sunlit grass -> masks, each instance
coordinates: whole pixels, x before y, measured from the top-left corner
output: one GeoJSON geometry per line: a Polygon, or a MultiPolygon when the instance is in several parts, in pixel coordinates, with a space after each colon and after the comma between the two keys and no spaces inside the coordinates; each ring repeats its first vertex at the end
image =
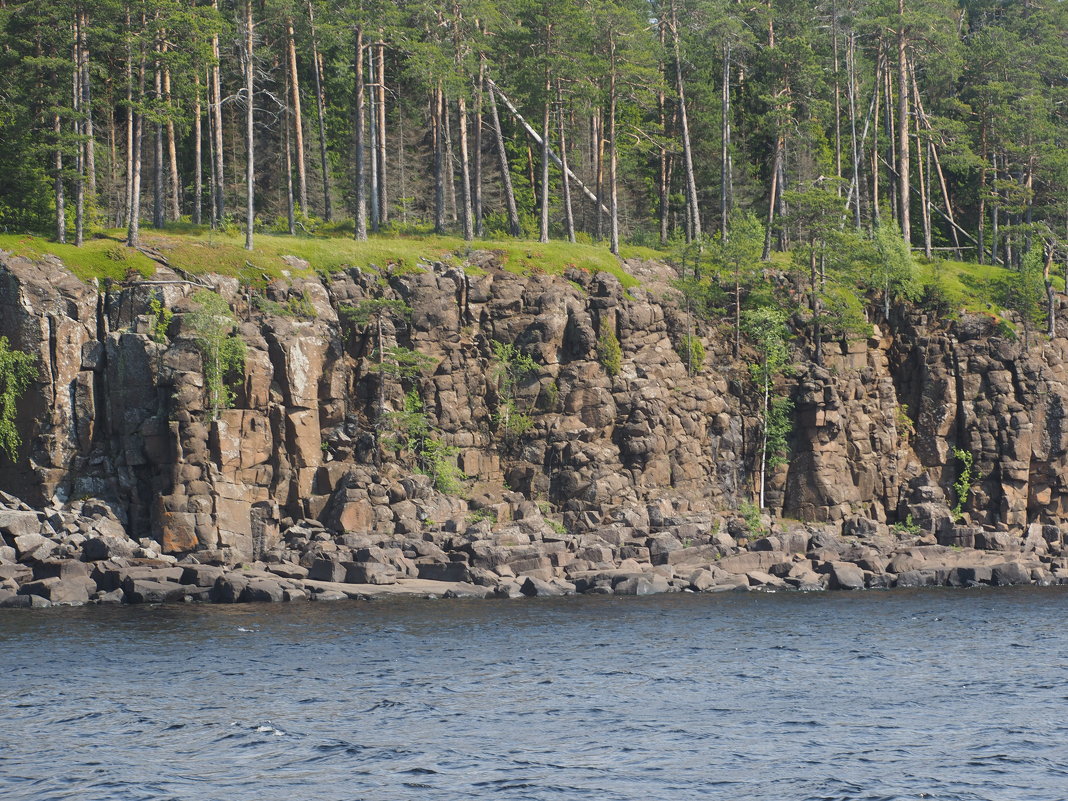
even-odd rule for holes
{"type": "MultiPolygon", "coordinates": [[[[159,253],[170,266],[194,275],[216,273],[255,283],[302,272],[286,256],[306,261],[311,271],[327,274],[351,268],[370,269],[410,269],[432,261],[451,261],[461,266],[473,251],[489,251],[500,268],[519,274],[561,274],[571,267],[591,272],[604,271],[613,274],[628,288],[638,283],[605,246],[557,241],[545,243],[506,239],[481,239],[466,243],[462,238],[421,232],[372,235],[364,242],[341,234],[325,236],[293,236],[282,234],[256,233],[253,252],[244,249],[244,233],[215,231],[206,226],[175,224],[162,230],[144,229],[141,235],[142,246],[159,253]]],[[[79,248],[28,235],[0,235],[0,248],[35,259],[45,254],[55,254],[83,281],[106,278],[121,280],[131,270],[150,276],[156,263],[138,251],[124,248],[124,231],[112,230],[99,234],[79,248]]],[[[654,258],[655,250],[639,257],[654,258]]]]}

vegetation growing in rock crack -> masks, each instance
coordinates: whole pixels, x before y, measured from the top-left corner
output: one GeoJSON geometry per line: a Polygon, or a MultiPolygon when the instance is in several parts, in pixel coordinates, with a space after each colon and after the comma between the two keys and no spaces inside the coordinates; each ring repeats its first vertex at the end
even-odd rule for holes
{"type": "Polygon", "coordinates": [[[492,340],[493,362],[491,375],[496,382],[498,400],[497,407],[493,413],[493,421],[510,444],[533,428],[534,422],[531,416],[517,407],[516,390],[519,384],[539,371],[537,363],[513,344],[492,340]]]}
{"type": "Polygon", "coordinates": [[[167,343],[169,328],[174,315],[173,311],[165,307],[161,298],[154,297],[149,300],[149,316],[150,338],[157,343],[167,343]]]}
{"type": "Polygon", "coordinates": [[[390,411],[385,414],[382,423],[383,434],[381,441],[383,447],[399,452],[407,451],[414,455],[419,469],[430,478],[438,491],[447,494],[458,495],[462,493],[464,481],[468,478],[455,462],[460,449],[441,441],[431,426],[418,390],[414,388],[405,395],[403,407],[400,411],[390,411]]]}
{"type": "Polygon", "coordinates": [[[22,443],[21,434],[15,421],[17,414],[19,401],[38,374],[35,359],[31,354],[11,348],[7,338],[0,335],[0,449],[13,463],[17,458],[19,449],[22,443]]]}
{"type": "Polygon", "coordinates": [[[619,374],[622,366],[622,349],[614,327],[608,317],[602,317],[599,326],[599,334],[597,342],[597,351],[599,360],[609,376],[614,377],[619,374]]]}
{"type": "Polygon", "coordinates": [[[706,355],[704,346],[700,338],[694,334],[685,334],[681,338],[677,351],[680,358],[686,367],[689,375],[694,376],[702,371],[706,355]]]}
{"type": "Polygon", "coordinates": [[[757,349],[758,360],[750,366],[750,373],[757,386],[760,398],[761,439],[758,448],[758,507],[762,509],[765,504],[766,471],[784,462],[788,447],[787,439],[791,428],[790,412],[793,407],[789,398],[773,395],[774,382],[784,371],[787,366],[789,357],[787,342],[789,336],[783,312],[769,308],[761,308],[746,312],[743,321],[744,331],[757,349]]]}
{"type": "Polygon", "coordinates": [[[974,467],[974,457],[971,451],[954,446],[952,450],[954,456],[959,463],[959,471],[957,479],[953,484],[953,489],[956,500],[952,513],[954,521],[960,521],[963,517],[963,510],[969,500],[975,484],[982,476],[974,467]]]}
{"type": "Polygon", "coordinates": [[[221,410],[232,406],[236,393],[236,388],[243,382],[246,350],[245,343],[235,332],[237,322],[226,300],[216,293],[209,290],[198,290],[191,298],[195,308],[189,315],[190,326],[195,336],[195,343],[201,355],[207,405],[213,419],[217,418],[221,410]]]}

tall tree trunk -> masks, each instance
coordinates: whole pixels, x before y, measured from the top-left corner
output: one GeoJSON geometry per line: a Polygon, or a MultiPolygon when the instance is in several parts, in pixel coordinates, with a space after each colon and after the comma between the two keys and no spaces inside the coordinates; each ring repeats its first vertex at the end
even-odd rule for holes
{"type": "Polygon", "coordinates": [[[354,56],[355,74],[354,78],[355,106],[354,147],[355,175],[355,238],[359,240],[367,240],[367,206],[365,168],[365,147],[364,143],[365,125],[365,89],[363,61],[363,28],[357,25],[354,30],[354,56]]]}
{"type": "Polygon", "coordinates": [[[84,224],[84,150],[81,138],[82,133],[81,118],[81,77],[82,79],[80,45],[82,36],[80,28],[81,14],[75,14],[72,80],[72,124],[75,146],[75,171],[74,182],[75,204],[75,246],[79,247],[83,244],[84,224]]]}
{"type": "Polygon", "coordinates": [[[214,122],[214,116],[211,112],[211,73],[210,68],[207,73],[205,82],[207,91],[209,111],[207,115],[209,174],[209,219],[212,230],[216,229],[220,222],[217,218],[215,199],[217,195],[218,178],[216,173],[214,122]]]}
{"type": "MultiPolygon", "coordinates": [[[[657,110],[660,132],[663,139],[658,148],[657,179],[659,238],[660,245],[666,245],[669,237],[669,188],[667,178],[667,168],[668,154],[666,141],[668,132],[666,105],[667,65],[662,57],[658,64],[660,81],[657,91],[657,110]]],[[[666,24],[662,19],[657,26],[660,49],[664,53],[666,42],[666,24]]]]}
{"type": "Polygon", "coordinates": [[[290,100],[294,131],[295,159],[297,175],[297,188],[300,207],[303,214],[308,214],[308,197],[303,128],[303,122],[294,30],[292,18],[287,16],[286,21],[287,55],[290,80],[290,100]]]}
{"type": "Polygon", "coordinates": [[[444,149],[444,165],[446,178],[445,189],[447,195],[449,219],[453,224],[458,221],[458,207],[456,195],[456,160],[453,146],[452,125],[447,95],[442,89],[440,112],[440,118],[442,126],[444,149]]]}
{"type": "Polygon", "coordinates": [[[200,225],[202,221],[203,172],[202,157],[202,123],[201,86],[199,73],[194,73],[193,141],[194,149],[193,157],[194,165],[194,198],[192,214],[192,220],[195,225],[200,225]]]}
{"type": "Polygon", "coordinates": [[[856,84],[855,61],[855,32],[850,29],[847,42],[847,69],[848,91],[847,98],[850,121],[850,130],[852,173],[852,180],[855,185],[854,224],[857,231],[860,231],[862,225],[861,212],[861,186],[860,153],[858,142],[856,120],[856,84]]]}
{"type": "MultiPolygon", "coordinates": [[[[153,158],[153,227],[159,229],[163,227],[165,222],[164,205],[164,160],[163,153],[164,149],[163,122],[158,116],[153,127],[155,132],[153,158]]],[[[157,108],[157,116],[163,103],[162,63],[161,58],[162,46],[161,33],[157,37],[155,50],[156,54],[153,67],[154,83],[154,97],[157,108]]]]}
{"type": "Polygon", "coordinates": [[[723,47],[721,87],[721,182],[720,189],[721,221],[720,230],[721,238],[725,242],[728,237],[730,206],[729,188],[731,176],[730,151],[731,135],[730,117],[731,113],[730,106],[730,77],[731,47],[729,42],[724,42],[723,47]]]}
{"type": "Polygon", "coordinates": [[[245,181],[246,199],[246,224],[245,247],[249,251],[253,250],[254,242],[255,206],[254,202],[255,172],[254,156],[255,152],[254,133],[254,29],[252,0],[245,0],[245,82],[246,104],[245,129],[246,161],[246,177],[245,181]]]}
{"type": "Polygon", "coordinates": [[[376,65],[374,53],[374,43],[367,46],[367,77],[369,90],[368,95],[368,125],[369,185],[369,207],[371,228],[372,232],[378,233],[380,229],[379,186],[379,168],[377,138],[378,134],[377,120],[376,65]]]}
{"type": "Polygon", "coordinates": [[[603,240],[603,217],[602,210],[604,206],[603,200],[604,174],[604,143],[603,120],[603,108],[598,106],[592,118],[594,135],[593,149],[596,202],[595,203],[595,239],[599,242],[603,240]]]}
{"type": "MultiPolygon", "coordinates": [[[[133,55],[132,44],[127,44],[126,73],[126,146],[125,191],[124,195],[123,224],[127,225],[132,212],[134,157],[134,138],[135,120],[134,97],[133,64],[133,55]]],[[[128,7],[125,16],[126,30],[132,30],[130,13],[128,7]]]]}
{"type": "Polygon", "coordinates": [[[53,116],[53,127],[56,143],[53,158],[54,180],[55,216],[55,231],[56,241],[60,243],[66,243],[65,204],[65,193],[63,175],[63,164],[62,141],[63,136],[61,116],[56,112],[53,116]]]}
{"type": "Polygon", "coordinates": [[[539,242],[548,242],[549,238],[550,172],[549,168],[550,130],[550,123],[552,102],[551,93],[551,79],[548,64],[550,47],[551,23],[547,27],[544,48],[546,63],[543,85],[544,98],[541,136],[540,175],[539,242]]]}
{"type": "Polygon", "coordinates": [[[986,230],[985,219],[986,191],[988,162],[987,143],[987,121],[985,110],[980,119],[980,130],[979,135],[980,143],[979,164],[980,162],[978,196],[978,260],[980,264],[985,264],[985,234],[986,230]]]}
{"type": "MultiPolygon", "coordinates": [[[[291,236],[296,234],[295,197],[294,193],[293,172],[292,143],[291,127],[293,122],[293,111],[287,104],[283,111],[283,145],[284,153],[283,160],[286,184],[286,201],[288,232],[291,236]]],[[[286,94],[291,97],[290,92],[290,81],[295,60],[287,60],[285,72],[286,82],[286,94]]]]}
{"type": "Polygon", "coordinates": [[[380,40],[373,49],[376,55],[376,75],[375,90],[377,98],[376,106],[377,114],[377,133],[376,138],[378,166],[378,198],[379,216],[381,224],[387,224],[389,219],[387,169],[386,130],[385,52],[385,43],[380,40]]]}
{"type": "Polygon", "coordinates": [[[766,262],[770,257],[773,234],[773,227],[778,200],[782,193],[780,182],[784,152],[784,138],[780,133],[777,137],[771,174],[771,181],[767,219],[765,231],[765,239],[761,259],[766,262]]]}
{"type": "Polygon", "coordinates": [[[701,217],[698,203],[690,134],[681,59],[680,38],[678,28],[677,4],[672,0],[670,8],[672,43],[675,66],[675,79],[678,102],[679,121],[682,144],[689,226],[689,236],[692,240],[701,236],[701,217]]]}
{"type": "Polygon", "coordinates": [[[332,221],[332,205],[331,201],[325,127],[325,102],[322,84],[322,67],[321,56],[318,50],[313,7],[313,0],[308,0],[308,13],[311,38],[318,119],[318,130],[323,190],[323,215],[326,222],[332,221]]]}
{"type": "Polygon", "coordinates": [[[558,134],[560,146],[560,155],[562,171],[562,191],[566,234],[568,241],[574,243],[576,239],[572,203],[568,162],[568,150],[565,135],[565,118],[562,89],[559,81],[557,81],[558,125],[558,134]]]}
{"type": "Polygon", "coordinates": [[[619,256],[619,224],[618,201],[616,116],[617,94],[616,88],[617,80],[616,45],[614,34],[610,34],[610,68],[609,91],[608,143],[609,151],[609,199],[610,221],[610,251],[615,255],[619,256]]]}
{"type": "Polygon", "coordinates": [[[475,236],[482,237],[485,233],[483,214],[483,132],[484,128],[483,111],[483,102],[485,90],[485,57],[480,53],[478,76],[474,104],[474,155],[472,172],[473,194],[473,207],[475,236]]]}
{"type": "Polygon", "coordinates": [[[434,174],[434,232],[438,234],[444,233],[445,227],[445,204],[444,165],[445,158],[444,147],[444,135],[442,119],[443,92],[440,82],[434,88],[432,94],[432,112],[431,116],[433,140],[434,158],[433,168],[434,174]]]}
{"type": "MultiPolygon", "coordinates": [[[[215,225],[221,225],[225,217],[225,178],[224,167],[222,97],[221,93],[219,36],[213,33],[211,44],[213,59],[211,74],[211,112],[213,121],[214,153],[214,172],[215,176],[213,201],[215,225]]],[[[212,8],[218,13],[218,0],[212,0],[212,8]]]]}
{"type": "Polygon", "coordinates": [[[474,226],[472,210],[472,196],[470,162],[468,146],[467,114],[466,101],[461,93],[457,99],[458,134],[460,150],[460,170],[461,202],[462,206],[461,217],[463,238],[467,241],[472,240],[474,235],[474,226]]]}
{"type": "Polygon", "coordinates": [[[177,152],[171,93],[171,77],[169,68],[165,68],[163,77],[165,104],[167,112],[166,131],[169,177],[169,218],[174,221],[180,219],[181,207],[180,195],[181,189],[181,183],[179,178],[177,152]]]}
{"type": "Polygon", "coordinates": [[[509,234],[514,237],[520,236],[521,230],[513,188],[507,154],[496,101],[496,95],[494,87],[491,83],[488,88],[488,94],[491,118],[495,137],[499,167],[502,177],[502,182],[505,203],[508,219],[509,234]]]}
{"type": "MultiPolygon", "coordinates": [[[[130,182],[130,199],[127,229],[127,247],[139,247],[140,213],[141,200],[143,136],[144,122],[143,106],[145,94],[146,66],[145,52],[142,44],[139,55],[137,107],[134,119],[134,129],[132,145],[132,176],[130,182]]],[[[145,29],[145,20],[142,14],[141,23],[141,31],[145,29]]]]}
{"type": "Polygon", "coordinates": [[[88,195],[91,201],[95,201],[97,190],[95,152],[94,126],[91,97],[91,83],[89,65],[89,52],[87,40],[88,15],[83,6],[80,15],[79,27],[80,37],[80,61],[79,65],[81,94],[82,130],[84,141],[84,164],[88,195]]]}
{"type": "Polygon", "coordinates": [[[909,102],[905,18],[905,0],[898,0],[898,19],[897,42],[898,68],[898,182],[899,220],[904,241],[911,246],[910,195],[909,102]]]}
{"type": "Polygon", "coordinates": [[[838,14],[837,2],[833,2],[831,26],[833,61],[833,84],[834,118],[835,172],[837,180],[836,191],[841,197],[842,161],[841,102],[838,14]]]}

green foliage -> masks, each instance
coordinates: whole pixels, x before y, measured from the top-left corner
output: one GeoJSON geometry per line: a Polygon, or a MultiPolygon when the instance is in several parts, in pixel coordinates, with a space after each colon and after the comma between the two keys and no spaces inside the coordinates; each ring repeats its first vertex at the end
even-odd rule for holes
{"type": "Polygon", "coordinates": [[[371,373],[377,373],[398,378],[412,378],[429,370],[435,363],[435,358],[403,346],[390,346],[385,349],[380,360],[377,349],[372,355],[373,362],[367,365],[367,371],[371,373]]]}
{"type": "Polygon", "coordinates": [[[567,534],[567,529],[561,522],[546,518],[545,522],[553,532],[559,536],[563,536],[567,534]]]}
{"type": "Polygon", "coordinates": [[[739,506],[738,513],[742,520],[742,524],[744,535],[750,539],[756,538],[763,534],[764,531],[761,519],[761,510],[757,505],[747,501],[743,501],[739,506]]]}
{"type": "Polygon", "coordinates": [[[676,350],[680,358],[687,367],[688,375],[693,376],[699,373],[703,370],[706,355],[704,346],[700,338],[692,334],[684,334],[676,350]]]}
{"type": "Polygon", "coordinates": [[[883,220],[876,229],[873,240],[875,258],[873,268],[866,276],[868,288],[882,292],[884,307],[884,314],[888,314],[891,299],[918,300],[921,295],[921,287],[918,280],[916,263],[897,226],[883,220]]]}
{"type": "Polygon", "coordinates": [[[495,511],[484,508],[473,511],[467,515],[466,520],[468,524],[476,524],[480,522],[487,521],[494,525],[497,523],[497,515],[495,511]]]}
{"type": "Polygon", "coordinates": [[[963,508],[968,502],[975,483],[981,478],[981,474],[974,469],[974,457],[972,452],[953,446],[953,454],[960,464],[960,471],[957,479],[953,484],[953,488],[956,499],[956,503],[951,511],[955,522],[963,518],[963,508]]]}
{"type": "Polygon", "coordinates": [[[999,280],[995,287],[995,294],[1001,305],[1017,313],[1023,324],[1026,346],[1029,342],[1031,332],[1045,321],[1046,313],[1046,296],[1043,269],[1043,256],[1041,248],[1033,248],[1023,257],[1019,269],[1008,273],[999,280]]]}
{"type": "Polygon", "coordinates": [[[899,438],[906,440],[915,433],[915,429],[913,421],[909,413],[909,408],[907,404],[900,404],[897,408],[895,414],[895,426],[899,438]]]}
{"type": "Polygon", "coordinates": [[[154,297],[149,301],[149,314],[150,336],[152,340],[158,343],[166,343],[167,341],[169,328],[174,315],[173,311],[163,306],[162,300],[154,297]]]}
{"type": "Polygon", "coordinates": [[[30,353],[12,349],[6,337],[0,336],[0,449],[13,463],[18,457],[18,451],[22,443],[21,434],[16,424],[17,406],[20,399],[38,374],[35,359],[30,353]]]}
{"type": "Polygon", "coordinates": [[[622,366],[622,349],[614,328],[607,317],[602,317],[600,324],[597,346],[598,357],[600,362],[610,377],[614,377],[619,374],[622,366]]]}
{"type": "Polygon", "coordinates": [[[360,301],[356,306],[342,304],[339,308],[339,314],[343,322],[353,327],[364,326],[387,319],[404,320],[410,319],[412,312],[411,307],[403,300],[375,298],[360,301]]]}
{"type": "Polygon", "coordinates": [[[285,302],[281,303],[270,300],[260,293],[253,296],[253,306],[268,315],[309,320],[317,318],[317,312],[306,291],[296,294],[290,293],[285,302]]]}
{"type": "Polygon", "coordinates": [[[380,423],[383,430],[382,446],[398,451],[408,451],[414,455],[420,471],[430,476],[436,489],[444,494],[459,495],[463,489],[463,482],[468,478],[455,462],[459,449],[441,442],[437,437],[429,422],[418,390],[414,388],[406,395],[402,410],[385,413],[380,423]]]}
{"type": "Polygon", "coordinates": [[[207,290],[198,290],[191,298],[196,309],[189,315],[190,326],[195,335],[195,342],[201,355],[208,407],[213,418],[217,418],[220,410],[231,407],[236,395],[236,389],[243,381],[246,349],[244,341],[234,333],[237,322],[227,302],[217,293],[207,290]]]}
{"type": "Polygon", "coordinates": [[[767,455],[767,467],[772,468],[787,463],[788,445],[788,438],[792,428],[792,421],[793,403],[788,397],[773,397],[770,401],[765,422],[767,433],[767,440],[765,448],[767,455]]]}
{"type": "Polygon", "coordinates": [[[515,390],[519,383],[538,372],[538,365],[533,359],[511,344],[492,340],[491,345],[494,356],[494,364],[491,374],[497,382],[498,404],[492,416],[494,424],[504,435],[507,441],[513,442],[534,427],[534,421],[530,416],[518,409],[515,398],[515,390]]]}
{"type": "Polygon", "coordinates": [[[894,524],[893,528],[899,535],[912,536],[917,536],[923,531],[918,524],[916,524],[911,513],[906,516],[905,521],[894,524]]]}

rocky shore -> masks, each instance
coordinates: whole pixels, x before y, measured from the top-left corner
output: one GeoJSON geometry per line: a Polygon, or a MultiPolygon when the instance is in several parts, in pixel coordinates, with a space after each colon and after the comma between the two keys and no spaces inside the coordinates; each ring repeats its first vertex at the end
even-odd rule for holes
{"type": "MultiPolygon", "coordinates": [[[[791,368],[775,390],[793,402],[788,458],[768,472],[765,515],[738,513],[753,496],[761,443],[760,396],[726,329],[698,326],[672,294],[670,268],[651,262],[626,263],[642,285],[624,288],[616,276],[573,268],[561,276],[508,273],[487,253],[473,253],[464,264],[429,262],[381,271],[344,270],[321,277],[293,259],[294,277],[254,286],[221,276],[192,277],[161,267],[157,275],[104,286],[85,285],[51,257],[36,261],[0,253],[0,336],[37,359],[38,379],[17,405],[22,447],[16,460],[0,459],[0,589],[2,606],[121,602],[322,600],[395,594],[515,597],[577,593],[630,594],[677,591],[857,589],[925,585],[1050,584],[1068,581],[1068,338],[1035,338],[1028,349],[985,314],[944,321],[918,308],[897,306],[861,340],[824,343],[822,363],[809,362],[804,326],[796,326],[791,368]],[[228,383],[228,409],[210,403],[197,325],[197,293],[214,292],[245,352],[243,367],[228,383]],[[382,445],[383,421],[414,414],[421,444],[382,445]],[[375,354],[382,346],[419,355],[420,368],[388,376],[375,354]],[[352,309],[370,303],[404,311],[372,325],[353,322],[352,309]],[[707,356],[689,367],[678,353],[695,330],[707,356]],[[501,379],[515,353],[526,359],[522,376],[501,379]],[[453,485],[430,476],[444,464],[453,474],[453,485]]],[[[1058,330],[1068,330],[1068,315],[1058,306],[1058,330]]]]}
{"type": "MultiPolygon", "coordinates": [[[[491,527],[484,518],[458,530],[428,530],[420,535],[386,537],[332,532],[315,520],[301,520],[288,527],[278,545],[253,562],[231,566],[208,554],[166,555],[152,539],[132,540],[108,504],[97,501],[76,502],[70,509],[34,510],[6,495],[0,509],[0,607],[25,608],[87,604],[293,602],[408,596],[459,598],[521,598],[580,594],[643,595],[666,592],[810,591],[929,586],[953,587],[1068,584],[1068,550],[1055,527],[1036,526],[1022,539],[967,531],[977,547],[937,545],[936,537],[892,529],[869,520],[854,519],[841,526],[765,520],[774,533],[750,540],[742,519],[675,516],[670,508],[649,507],[650,522],[644,527],[618,526],[574,536],[555,532],[532,503],[519,498],[497,505],[495,511],[511,513],[510,523],[491,527]]],[[[389,493],[418,504],[434,496],[423,476],[400,481],[389,493]]]]}

